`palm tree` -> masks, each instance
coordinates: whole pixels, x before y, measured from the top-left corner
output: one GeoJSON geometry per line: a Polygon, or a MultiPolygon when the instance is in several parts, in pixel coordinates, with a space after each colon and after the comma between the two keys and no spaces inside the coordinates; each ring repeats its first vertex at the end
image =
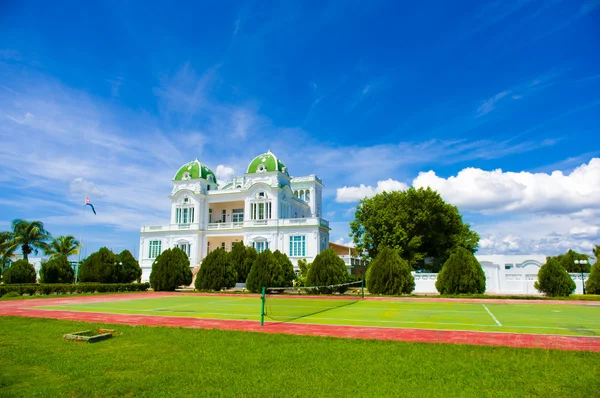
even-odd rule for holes
{"type": "Polygon", "coordinates": [[[8,232],[0,232],[0,268],[3,268],[4,266],[10,258],[14,257],[14,256],[13,252],[8,251],[3,248],[4,244],[10,239],[11,239],[12,233],[7,231],[8,232]]]}
{"type": "Polygon", "coordinates": [[[593,253],[596,258],[596,262],[600,262],[600,245],[596,244],[593,250],[593,253]]]}
{"type": "Polygon", "coordinates": [[[74,237],[69,235],[70,236],[60,236],[56,238],[53,238],[44,253],[48,255],[52,258],[62,255],[66,257],[77,254],[79,253],[80,243],[74,237]]]}
{"type": "Polygon", "coordinates": [[[5,255],[12,255],[20,246],[24,261],[28,261],[28,255],[32,253],[38,253],[38,250],[43,250],[45,251],[48,246],[46,242],[50,237],[50,233],[46,231],[42,222],[38,221],[34,221],[30,222],[25,220],[17,219],[12,221],[12,232],[9,233],[8,237],[4,242],[0,244],[0,252],[5,255]]]}

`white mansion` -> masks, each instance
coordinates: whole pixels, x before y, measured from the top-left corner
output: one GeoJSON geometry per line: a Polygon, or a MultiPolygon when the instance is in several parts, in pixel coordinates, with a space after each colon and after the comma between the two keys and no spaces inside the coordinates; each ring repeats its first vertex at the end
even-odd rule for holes
{"type": "Polygon", "coordinates": [[[243,242],[260,252],[266,249],[277,250],[287,254],[296,266],[298,259],[306,258],[310,263],[317,254],[329,247],[329,223],[322,218],[322,181],[315,175],[300,177],[291,177],[284,163],[269,151],[254,158],[247,167],[246,173],[223,186],[219,187],[214,173],[197,159],[182,166],[174,176],[171,196],[171,216],[169,224],[158,226],[143,226],[141,230],[139,262],[143,272],[141,281],[148,281],[154,259],[165,249],[179,247],[187,253],[192,267],[197,267],[208,253],[216,248],[230,250],[233,245],[243,242]]]}

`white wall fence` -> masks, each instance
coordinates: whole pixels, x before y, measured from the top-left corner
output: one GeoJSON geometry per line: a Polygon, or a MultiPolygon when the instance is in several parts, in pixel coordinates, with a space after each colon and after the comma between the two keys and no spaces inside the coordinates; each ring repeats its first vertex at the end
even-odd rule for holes
{"type": "MultiPolygon", "coordinates": [[[[530,269],[515,269],[505,270],[511,272],[501,272],[497,269],[486,267],[482,264],[486,277],[486,294],[493,294],[537,295],[541,294],[534,288],[534,284],[537,280],[537,270],[535,273],[530,269]]],[[[415,289],[413,293],[417,294],[421,293],[425,294],[432,293],[438,293],[435,285],[438,273],[413,273],[415,281],[415,289]]],[[[583,294],[582,273],[570,273],[571,278],[575,281],[576,287],[574,294],[583,294]]],[[[583,273],[583,281],[587,280],[589,274],[583,273]]]]}

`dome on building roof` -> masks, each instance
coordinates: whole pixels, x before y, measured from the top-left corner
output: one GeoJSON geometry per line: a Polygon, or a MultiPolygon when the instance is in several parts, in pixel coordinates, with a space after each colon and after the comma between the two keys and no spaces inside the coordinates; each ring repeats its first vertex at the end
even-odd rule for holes
{"type": "Polygon", "coordinates": [[[190,180],[195,179],[204,179],[212,183],[216,183],[216,177],[212,170],[211,170],[197,159],[193,161],[185,164],[178,170],[172,181],[190,180]]]}
{"type": "Polygon", "coordinates": [[[283,173],[288,174],[287,168],[284,163],[280,160],[269,150],[268,152],[260,155],[254,158],[250,163],[248,167],[246,172],[247,174],[269,172],[278,171],[283,173]]]}

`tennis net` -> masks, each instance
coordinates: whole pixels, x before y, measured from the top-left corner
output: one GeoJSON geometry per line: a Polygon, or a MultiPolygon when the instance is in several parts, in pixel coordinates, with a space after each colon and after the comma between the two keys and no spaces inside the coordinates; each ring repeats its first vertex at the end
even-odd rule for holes
{"type": "Polygon", "coordinates": [[[351,305],[364,298],[364,285],[362,281],[348,283],[324,286],[294,287],[276,288],[265,288],[262,295],[263,305],[261,320],[262,325],[265,317],[275,321],[288,322],[322,313],[334,309],[351,305]],[[317,297],[318,294],[331,294],[331,296],[317,297]],[[305,296],[297,299],[293,296],[305,296]]]}

